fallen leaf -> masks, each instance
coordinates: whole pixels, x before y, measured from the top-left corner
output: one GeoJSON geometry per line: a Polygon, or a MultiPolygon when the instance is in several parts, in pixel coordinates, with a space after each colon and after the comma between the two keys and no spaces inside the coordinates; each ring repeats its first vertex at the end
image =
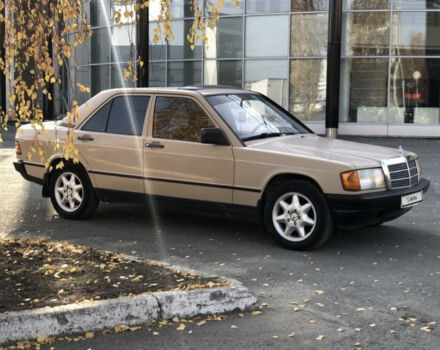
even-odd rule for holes
{"type": "Polygon", "coordinates": [[[431,332],[432,329],[427,326],[423,326],[425,327],[421,327],[420,330],[428,333],[431,332]]]}
{"type": "Polygon", "coordinates": [[[295,335],[295,334],[293,331],[292,333],[287,336],[290,337],[294,337],[295,335]]]}
{"type": "Polygon", "coordinates": [[[235,329],[239,328],[235,325],[231,325],[231,327],[229,328],[234,329],[235,329]]]}
{"type": "Polygon", "coordinates": [[[315,293],[316,294],[320,295],[324,293],[324,291],[322,290],[316,290],[315,293]]]}
{"type": "Polygon", "coordinates": [[[254,317],[255,316],[262,314],[262,313],[263,312],[256,310],[251,313],[254,317]]]}
{"type": "Polygon", "coordinates": [[[316,340],[321,341],[326,337],[323,335],[319,335],[316,339],[316,340]]]}
{"type": "Polygon", "coordinates": [[[341,333],[345,331],[344,330],[343,328],[338,328],[337,331],[341,333]]]}
{"type": "Polygon", "coordinates": [[[90,339],[94,338],[94,333],[92,332],[87,332],[86,331],[85,336],[86,339],[90,339]]]}
{"type": "Polygon", "coordinates": [[[177,331],[181,331],[185,330],[185,326],[186,327],[184,323],[180,323],[180,324],[176,329],[177,331]]]}

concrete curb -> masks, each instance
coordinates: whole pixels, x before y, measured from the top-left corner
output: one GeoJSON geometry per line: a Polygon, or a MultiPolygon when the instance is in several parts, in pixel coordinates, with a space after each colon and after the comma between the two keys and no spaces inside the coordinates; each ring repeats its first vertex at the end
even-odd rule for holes
{"type": "MultiPolygon", "coordinates": [[[[8,312],[0,315],[0,344],[23,340],[35,339],[40,335],[51,336],[100,330],[124,324],[131,326],[156,322],[176,316],[182,318],[249,310],[256,304],[257,300],[241,283],[235,280],[215,276],[222,280],[229,282],[230,286],[198,289],[189,291],[182,291],[151,293],[147,293],[134,296],[53,307],[48,307],[17,312],[8,312]]],[[[186,272],[197,272],[163,263],[157,262],[165,267],[186,272]]],[[[197,274],[206,277],[214,277],[201,274],[197,274]]]]}

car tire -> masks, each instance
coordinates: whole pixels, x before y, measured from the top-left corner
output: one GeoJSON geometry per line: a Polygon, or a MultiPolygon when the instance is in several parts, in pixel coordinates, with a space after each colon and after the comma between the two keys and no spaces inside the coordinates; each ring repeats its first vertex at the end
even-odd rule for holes
{"type": "Polygon", "coordinates": [[[99,204],[99,200],[85,171],[80,167],[69,164],[65,164],[63,168],[54,170],[50,180],[50,196],[52,204],[59,215],[64,218],[73,220],[84,219],[93,214],[99,204]]]}
{"type": "Polygon", "coordinates": [[[334,229],[334,223],[331,211],[328,203],[324,195],[318,187],[309,181],[303,180],[290,180],[280,184],[271,190],[267,195],[264,207],[264,220],[266,229],[271,236],[281,245],[286,248],[294,250],[305,250],[315,248],[325,243],[330,237],[334,229]]]}

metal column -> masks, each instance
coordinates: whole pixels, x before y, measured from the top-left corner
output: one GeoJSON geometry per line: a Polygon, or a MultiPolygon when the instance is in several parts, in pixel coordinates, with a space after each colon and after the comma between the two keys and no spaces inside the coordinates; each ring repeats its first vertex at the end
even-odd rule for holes
{"type": "MultiPolygon", "coordinates": [[[[139,8],[137,14],[136,37],[136,48],[141,61],[144,63],[143,68],[137,63],[137,87],[149,87],[149,21],[149,7],[139,8]]],[[[145,2],[142,0],[137,0],[137,3],[139,6],[145,2]]]]}
{"type": "Polygon", "coordinates": [[[336,138],[338,134],[339,118],[339,107],[340,85],[341,53],[341,41],[342,19],[342,0],[331,0],[329,8],[328,48],[327,65],[327,81],[326,104],[326,136],[332,138],[336,138]]]}

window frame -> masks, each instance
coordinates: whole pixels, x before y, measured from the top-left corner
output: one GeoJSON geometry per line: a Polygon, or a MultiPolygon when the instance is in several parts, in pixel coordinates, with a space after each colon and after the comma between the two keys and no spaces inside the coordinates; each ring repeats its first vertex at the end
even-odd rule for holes
{"type": "Polygon", "coordinates": [[[151,104],[154,99],[154,95],[150,93],[147,94],[143,93],[132,93],[128,94],[124,93],[120,93],[111,96],[100,104],[78,127],[77,129],[86,133],[93,133],[113,135],[123,136],[130,137],[145,137],[147,132],[149,123],[148,119],[152,108],[151,104]],[[131,135],[116,133],[112,133],[108,132],[108,125],[110,114],[112,110],[114,101],[117,97],[149,97],[147,108],[145,114],[141,135],[131,135]],[[93,131],[83,130],[84,126],[108,103],[111,103],[107,116],[105,131],[93,131]]]}
{"type": "Polygon", "coordinates": [[[148,132],[148,136],[155,140],[158,140],[174,142],[182,142],[192,144],[206,145],[201,142],[197,142],[184,140],[163,138],[158,137],[154,136],[154,121],[155,117],[156,105],[157,98],[161,97],[180,98],[186,98],[191,100],[197,104],[203,111],[207,116],[212,123],[214,127],[221,129],[225,135],[231,145],[232,145],[231,141],[225,132],[223,127],[219,126],[216,120],[212,117],[211,113],[198,99],[193,96],[184,94],[175,94],[165,93],[163,94],[155,94],[152,102],[153,104],[150,109],[150,113],[151,117],[148,124],[149,129],[148,132]]]}

